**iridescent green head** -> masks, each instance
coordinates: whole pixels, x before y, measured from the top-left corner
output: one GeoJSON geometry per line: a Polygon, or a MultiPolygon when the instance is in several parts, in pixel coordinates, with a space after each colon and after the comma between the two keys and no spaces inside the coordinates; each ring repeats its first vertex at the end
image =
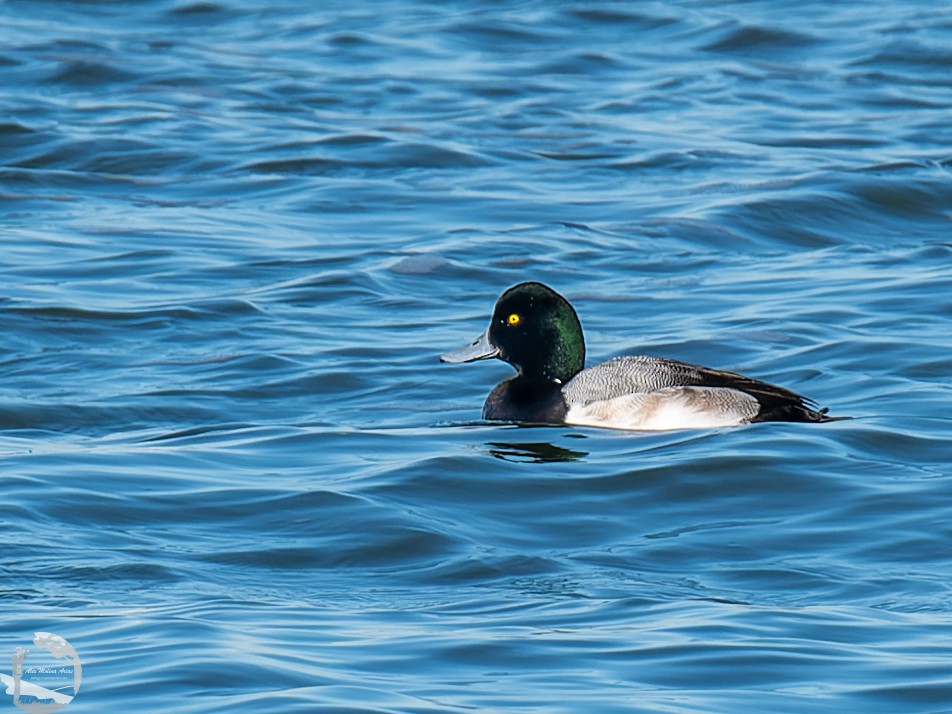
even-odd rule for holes
{"type": "Polygon", "coordinates": [[[508,289],[497,301],[489,328],[485,334],[469,346],[458,351],[444,355],[441,359],[446,362],[463,362],[496,357],[513,365],[522,377],[532,380],[565,383],[583,368],[585,355],[584,340],[580,323],[574,309],[563,297],[547,286],[537,282],[525,282],[508,289]]]}

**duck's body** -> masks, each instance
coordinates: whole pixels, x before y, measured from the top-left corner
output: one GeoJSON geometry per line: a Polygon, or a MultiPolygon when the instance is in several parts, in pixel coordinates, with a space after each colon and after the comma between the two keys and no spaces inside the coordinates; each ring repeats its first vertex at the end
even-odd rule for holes
{"type": "Polygon", "coordinates": [[[643,356],[624,356],[584,369],[584,342],[580,324],[573,308],[565,299],[541,283],[522,283],[506,291],[497,302],[489,330],[467,348],[440,357],[444,362],[460,362],[497,357],[517,368],[518,374],[494,387],[483,407],[483,419],[545,423],[561,423],[624,429],[653,430],[731,426],[760,421],[826,422],[825,411],[818,411],[812,401],[787,389],[740,375],[663,358],[643,356]]]}

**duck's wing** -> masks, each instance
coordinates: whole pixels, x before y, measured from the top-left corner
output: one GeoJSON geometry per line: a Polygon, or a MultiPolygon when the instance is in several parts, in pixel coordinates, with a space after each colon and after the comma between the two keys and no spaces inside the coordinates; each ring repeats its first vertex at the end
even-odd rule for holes
{"type": "Polygon", "coordinates": [[[670,359],[645,356],[621,356],[580,371],[562,390],[573,402],[601,401],[635,393],[648,393],[668,388],[691,386],[718,387],[733,387],[740,384],[757,382],[739,375],[711,369],[670,359]]]}
{"type": "Polygon", "coordinates": [[[742,416],[744,421],[823,421],[827,419],[824,411],[818,411],[814,402],[788,389],[737,374],[669,359],[645,356],[622,356],[583,370],[562,388],[568,407],[589,405],[593,402],[609,401],[630,395],[672,390],[688,387],[706,388],[704,392],[686,390],[684,399],[698,404],[697,395],[703,395],[703,401],[716,401],[719,394],[728,406],[742,416]],[[737,392],[749,398],[737,401],[737,392]],[[757,408],[751,413],[751,406],[755,401],[757,408]]]}

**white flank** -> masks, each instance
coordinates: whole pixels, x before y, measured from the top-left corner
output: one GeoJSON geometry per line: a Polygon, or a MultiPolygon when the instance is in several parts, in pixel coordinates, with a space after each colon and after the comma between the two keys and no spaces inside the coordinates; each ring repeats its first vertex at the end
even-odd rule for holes
{"type": "Polygon", "coordinates": [[[630,430],[667,430],[734,426],[747,423],[759,411],[759,405],[754,397],[733,389],[694,387],[670,387],[651,392],[629,394],[606,400],[570,405],[564,421],[568,424],[630,430]]]}

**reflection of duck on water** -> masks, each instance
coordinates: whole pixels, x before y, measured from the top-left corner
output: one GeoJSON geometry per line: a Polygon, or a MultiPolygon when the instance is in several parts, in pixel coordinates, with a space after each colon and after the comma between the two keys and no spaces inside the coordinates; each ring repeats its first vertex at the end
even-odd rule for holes
{"type": "Polygon", "coordinates": [[[578,461],[587,456],[589,452],[577,451],[544,442],[532,443],[520,443],[488,442],[489,452],[492,456],[507,461],[530,462],[537,463],[578,461]]]}

